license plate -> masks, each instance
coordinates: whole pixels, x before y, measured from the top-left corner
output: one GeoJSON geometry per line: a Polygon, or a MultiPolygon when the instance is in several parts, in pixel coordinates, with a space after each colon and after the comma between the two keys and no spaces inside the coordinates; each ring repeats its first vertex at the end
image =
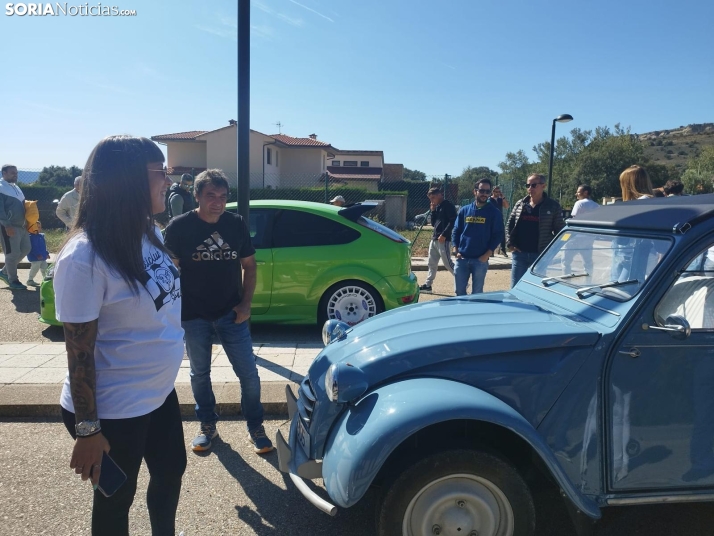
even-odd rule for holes
{"type": "Polygon", "coordinates": [[[310,457],[310,437],[305,427],[302,422],[302,421],[298,416],[297,421],[297,440],[300,445],[308,458],[310,457]]]}

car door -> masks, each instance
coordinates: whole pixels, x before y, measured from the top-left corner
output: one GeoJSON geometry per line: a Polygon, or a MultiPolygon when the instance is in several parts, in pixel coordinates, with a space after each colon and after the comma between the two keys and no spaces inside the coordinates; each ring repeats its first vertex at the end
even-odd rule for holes
{"type": "Polygon", "coordinates": [[[256,251],[255,256],[257,267],[257,275],[256,288],[251,307],[251,314],[256,316],[266,313],[270,307],[272,294],[273,280],[273,257],[271,245],[271,237],[274,214],[274,210],[257,208],[250,211],[250,221],[249,225],[251,240],[256,251]]]}
{"type": "Polygon", "coordinates": [[[698,254],[682,262],[681,269],[672,274],[667,290],[644,308],[641,315],[632,324],[611,356],[607,398],[606,423],[608,450],[608,477],[610,489],[618,491],[643,491],[685,488],[714,488],[714,243],[699,249],[698,254]],[[685,319],[691,328],[689,335],[667,330],[667,326],[676,324],[673,314],[685,319]]]}
{"type": "MultiPolygon", "coordinates": [[[[274,266],[271,314],[283,314],[291,316],[310,316],[315,314],[319,297],[315,291],[315,283],[326,270],[338,263],[349,262],[349,244],[360,237],[360,232],[331,219],[305,211],[289,209],[282,209],[276,214],[273,229],[273,254],[274,266]]],[[[317,289],[321,292],[326,289],[317,289]]]]}

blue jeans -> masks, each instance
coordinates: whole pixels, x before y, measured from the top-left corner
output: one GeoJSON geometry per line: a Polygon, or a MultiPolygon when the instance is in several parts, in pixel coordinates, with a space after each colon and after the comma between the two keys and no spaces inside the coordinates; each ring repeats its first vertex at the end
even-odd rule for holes
{"type": "Polygon", "coordinates": [[[260,401],[261,387],[247,321],[239,324],[235,324],[236,313],[232,311],[215,321],[199,319],[181,322],[185,332],[186,349],[190,362],[190,377],[193,394],[196,401],[195,411],[200,423],[215,423],[219,417],[215,412],[215,401],[210,375],[212,357],[211,352],[214,332],[218,336],[225,352],[240,382],[241,390],[241,410],[247,422],[248,428],[251,432],[263,424],[263,407],[260,401]]]}
{"type": "Polygon", "coordinates": [[[462,258],[456,258],[454,271],[455,285],[455,292],[457,296],[465,295],[469,277],[472,279],[472,289],[471,294],[482,293],[485,279],[488,268],[488,261],[483,262],[476,258],[462,258]]]}
{"type": "Polygon", "coordinates": [[[511,289],[513,288],[539,256],[539,253],[521,252],[512,251],[511,289]]]}

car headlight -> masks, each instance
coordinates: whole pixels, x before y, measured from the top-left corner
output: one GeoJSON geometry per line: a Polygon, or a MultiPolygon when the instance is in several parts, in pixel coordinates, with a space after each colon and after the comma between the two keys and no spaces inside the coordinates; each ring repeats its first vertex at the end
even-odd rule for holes
{"type": "Polygon", "coordinates": [[[338,364],[332,364],[327,371],[325,378],[325,388],[328,399],[332,402],[336,402],[338,398],[339,393],[338,380],[338,364]]]}
{"type": "Polygon", "coordinates": [[[365,393],[369,385],[367,378],[362,370],[348,363],[334,363],[328,368],[325,378],[325,388],[328,399],[332,402],[341,403],[347,403],[359,397],[365,393]]]}
{"type": "Polygon", "coordinates": [[[347,332],[351,327],[346,323],[333,319],[332,319],[325,322],[322,331],[322,339],[325,346],[336,340],[341,340],[345,338],[347,332]]]}
{"type": "Polygon", "coordinates": [[[45,280],[49,280],[53,279],[54,276],[55,266],[54,264],[50,264],[47,269],[44,279],[45,280]]]}

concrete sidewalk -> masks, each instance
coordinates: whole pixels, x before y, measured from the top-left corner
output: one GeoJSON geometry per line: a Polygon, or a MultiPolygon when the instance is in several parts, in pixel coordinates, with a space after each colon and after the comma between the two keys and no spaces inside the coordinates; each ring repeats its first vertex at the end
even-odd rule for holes
{"type": "MultiPolygon", "coordinates": [[[[59,398],[68,367],[64,343],[0,343],[0,417],[55,417],[60,415],[59,398]]],[[[322,345],[306,343],[284,344],[254,343],[254,350],[261,380],[262,398],[266,413],[273,414],[286,414],[285,385],[291,384],[295,392],[313,360],[322,349],[322,345]]],[[[237,415],[240,410],[240,388],[239,383],[221,346],[214,345],[211,377],[218,405],[218,413],[224,415],[237,415]]],[[[194,417],[194,402],[190,386],[188,357],[184,356],[175,384],[184,417],[194,417]]]]}

